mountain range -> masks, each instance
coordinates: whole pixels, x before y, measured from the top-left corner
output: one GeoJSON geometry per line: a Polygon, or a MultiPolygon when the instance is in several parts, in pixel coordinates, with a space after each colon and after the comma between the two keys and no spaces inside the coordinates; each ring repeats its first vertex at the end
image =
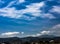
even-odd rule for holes
{"type": "Polygon", "coordinates": [[[31,37],[22,37],[24,38],[14,37],[4,38],[0,38],[0,42],[5,42],[18,40],[25,42],[23,41],[30,41],[28,42],[35,41],[44,41],[42,40],[46,41],[55,40],[60,40],[60,36],[56,36],[48,35],[42,35],[44,36],[34,37],[29,36],[31,37]]]}

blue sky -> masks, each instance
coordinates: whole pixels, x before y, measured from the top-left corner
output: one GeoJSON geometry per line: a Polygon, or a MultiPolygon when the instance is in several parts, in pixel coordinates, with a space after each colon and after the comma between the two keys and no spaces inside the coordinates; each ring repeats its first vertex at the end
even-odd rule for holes
{"type": "Polygon", "coordinates": [[[29,36],[35,36],[33,37],[37,36],[46,35],[46,34],[51,35],[55,35],[60,36],[60,1],[59,3],[60,0],[56,1],[58,0],[0,0],[0,34],[1,36],[0,37],[12,37],[16,36],[20,37],[29,36]]]}

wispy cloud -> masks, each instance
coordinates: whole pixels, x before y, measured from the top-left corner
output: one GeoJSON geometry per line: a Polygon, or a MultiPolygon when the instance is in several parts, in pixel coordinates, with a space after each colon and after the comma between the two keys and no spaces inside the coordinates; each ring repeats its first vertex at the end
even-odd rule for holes
{"type": "Polygon", "coordinates": [[[60,24],[58,24],[54,26],[49,30],[53,32],[52,34],[58,36],[60,36],[60,24]]]}
{"type": "Polygon", "coordinates": [[[57,24],[53,26],[48,29],[48,31],[42,31],[42,34],[46,34],[51,35],[60,36],[60,24],[57,24]]]}
{"type": "Polygon", "coordinates": [[[41,2],[41,3],[33,3],[33,4],[27,6],[27,8],[26,9],[22,9],[22,10],[17,10],[14,7],[13,8],[7,8],[7,7],[11,6],[12,3],[14,2],[11,2],[11,4],[8,5],[8,6],[2,9],[0,9],[0,12],[1,13],[0,16],[10,17],[10,18],[19,18],[24,15],[23,14],[28,13],[31,14],[31,15],[36,16],[36,17],[39,16],[41,11],[39,10],[40,7],[43,6],[44,2],[41,2]],[[5,14],[2,14],[5,13],[5,14]],[[2,12],[2,13],[1,12],[2,12]]]}
{"type": "Polygon", "coordinates": [[[58,25],[53,26],[52,29],[56,29],[56,30],[60,28],[60,24],[56,24],[58,25]]]}
{"type": "Polygon", "coordinates": [[[44,13],[44,15],[43,13],[41,17],[44,18],[55,19],[56,17],[52,15],[54,14],[48,13],[44,13]]]}
{"type": "Polygon", "coordinates": [[[60,14],[60,6],[53,6],[53,8],[49,11],[51,12],[55,12],[60,14]]]}
{"type": "Polygon", "coordinates": [[[26,9],[18,10],[17,11],[14,7],[10,8],[7,8],[10,6],[15,2],[11,2],[8,6],[4,8],[0,9],[0,16],[12,18],[18,19],[23,18],[27,20],[32,20],[36,18],[36,17],[47,18],[51,19],[55,18],[52,14],[48,13],[47,14],[43,13],[43,11],[39,9],[42,7],[44,7],[45,3],[44,0],[43,2],[37,3],[31,3],[30,5],[26,5],[26,9]],[[30,14],[32,16],[34,17],[27,16],[23,14],[30,14]]]}
{"type": "Polygon", "coordinates": [[[20,13],[19,15],[18,11],[15,10],[15,8],[3,8],[5,9],[0,9],[0,16],[12,18],[19,18],[20,17],[20,13]]]}
{"type": "Polygon", "coordinates": [[[41,31],[40,33],[29,35],[25,35],[28,36],[36,37],[44,35],[48,35],[52,32],[48,31],[41,31]]]}
{"type": "Polygon", "coordinates": [[[17,1],[12,1],[4,8],[7,8],[15,4],[16,2],[17,1]]]}
{"type": "Polygon", "coordinates": [[[24,3],[26,1],[24,0],[18,0],[19,3],[24,3]]]}

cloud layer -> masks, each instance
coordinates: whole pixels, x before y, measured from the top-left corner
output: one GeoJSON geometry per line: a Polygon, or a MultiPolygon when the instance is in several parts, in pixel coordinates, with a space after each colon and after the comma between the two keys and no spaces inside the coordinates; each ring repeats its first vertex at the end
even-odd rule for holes
{"type": "MultiPolygon", "coordinates": [[[[44,8],[45,2],[44,1],[39,3],[31,3],[30,5],[26,5],[26,9],[18,10],[14,9],[16,8],[14,7],[9,8],[11,5],[15,3],[15,1],[11,1],[13,2],[10,2],[8,6],[4,8],[0,9],[0,16],[12,18],[16,19],[20,19],[23,18],[27,20],[31,20],[35,18],[34,17],[49,18],[50,19],[56,18],[50,13],[45,13],[41,10],[40,10],[43,6],[44,8]],[[32,16],[32,17],[24,15],[27,14],[32,16]]],[[[23,2],[25,1],[23,0],[22,0],[23,2]]]]}

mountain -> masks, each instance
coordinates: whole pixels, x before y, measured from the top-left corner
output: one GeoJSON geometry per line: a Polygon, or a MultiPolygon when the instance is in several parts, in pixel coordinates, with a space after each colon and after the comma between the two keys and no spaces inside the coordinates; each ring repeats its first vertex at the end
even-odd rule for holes
{"type": "Polygon", "coordinates": [[[56,40],[60,40],[60,36],[47,35],[41,35],[43,36],[35,37],[23,37],[25,38],[14,37],[4,38],[0,38],[0,42],[9,42],[17,40],[18,41],[26,42],[27,40],[27,42],[38,41],[45,41],[56,40]]]}
{"type": "Polygon", "coordinates": [[[11,37],[7,38],[0,38],[0,42],[7,42],[16,40],[20,40],[20,38],[16,37],[11,37]]]}
{"type": "Polygon", "coordinates": [[[41,38],[53,38],[58,36],[52,35],[42,35],[38,37],[41,38]]]}

